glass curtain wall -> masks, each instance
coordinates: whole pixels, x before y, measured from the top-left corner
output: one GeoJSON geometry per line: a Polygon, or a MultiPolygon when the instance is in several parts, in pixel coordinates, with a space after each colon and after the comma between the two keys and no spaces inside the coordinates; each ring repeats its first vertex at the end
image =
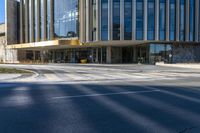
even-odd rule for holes
{"type": "Polygon", "coordinates": [[[159,15],[160,13],[159,18],[159,33],[160,37],[159,35],[160,40],[165,40],[166,38],[166,0],[160,0],[160,8],[159,15]]]}
{"type": "Polygon", "coordinates": [[[124,3],[124,39],[127,40],[131,40],[132,38],[132,0],[125,0],[124,3]]]}
{"type": "Polygon", "coordinates": [[[189,3],[190,7],[189,6],[190,10],[189,8],[190,12],[190,28],[189,39],[190,41],[194,41],[194,27],[195,23],[194,25],[195,19],[195,15],[194,17],[195,11],[195,0],[190,0],[190,5],[189,3]]]}
{"type": "Polygon", "coordinates": [[[169,27],[170,31],[169,34],[170,32],[170,41],[174,41],[175,39],[175,21],[176,17],[175,19],[176,15],[175,16],[176,12],[176,7],[175,9],[176,5],[176,0],[170,0],[170,17],[169,15],[170,22],[169,26],[171,27],[169,27]]]}
{"type": "Polygon", "coordinates": [[[144,15],[143,16],[144,4],[143,6],[144,1],[142,0],[136,0],[136,39],[138,40],[142,40],[143,38],[143,29],[144,15]]]}
{"type": "Polygon", "coordinates": [[[148,40],[154,40],[155,38],[155,0],[148,0],[148,6],[147,4],[148,8],[147,12],[148,14],[148,30],[147,28],[148,32],[147,30],[147,36],[148,40]]]}
{"type": "Polygon", "coordinates": [[[184,41],[185,39],[185,0],[180,0],[180,41],[184,41]]]}
{"type": "Polygon", "coordinates": [[[54,28],[55,34],[54,32],[55,38],[68,38],[77,37],[78,35],[78,29],[77,25],[78,21],[78,0],[55,0],[54,3],[54,28]]]}
{"type": "Polygon", "coordinates": [[[113,40],[120,40],[120,0],[113,0],[113,40]]]}
{"type": "Polygon", "coordinates": [[[101,40],[104,41],[108,40],[108,0],[101,0],[101,40]]]}

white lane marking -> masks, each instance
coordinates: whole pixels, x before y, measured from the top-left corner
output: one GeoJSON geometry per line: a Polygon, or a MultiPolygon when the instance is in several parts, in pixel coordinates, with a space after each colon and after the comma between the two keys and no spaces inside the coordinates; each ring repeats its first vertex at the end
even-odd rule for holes
{"type": "Polygon", "coordinates": [[[123,92],[109,93],[100,93],[94,94],[82,95],[68,96],[53,97],[51,98],[54,99],[63,99],[78,98],[91,97],[104,96],[119,95],[135,94],[144,93],[158,92],[162,90],[157,89],[156,90],[142,91],[131,91],[123,92]]]}

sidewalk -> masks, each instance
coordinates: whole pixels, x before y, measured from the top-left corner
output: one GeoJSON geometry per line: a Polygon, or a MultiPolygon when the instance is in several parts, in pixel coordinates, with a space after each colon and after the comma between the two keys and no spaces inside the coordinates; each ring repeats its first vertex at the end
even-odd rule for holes
{"type": "Polygon", "coordinates": [[[160,63],[156,63],[156,66],[163,66],[170,67],[174,67],[178,68],[176,67],[181,68],[189,68],[192,69],[190,68],[195,69],[200,69],[200,64],[196,63],[197,64],[186,64],[182,63],[176,64],[168,64],[160,63]]]}

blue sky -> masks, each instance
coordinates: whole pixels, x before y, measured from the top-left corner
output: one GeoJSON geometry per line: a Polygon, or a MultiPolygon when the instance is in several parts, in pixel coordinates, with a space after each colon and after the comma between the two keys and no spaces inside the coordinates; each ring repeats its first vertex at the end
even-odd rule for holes
{"type": "Polygon", "coordinates": [[[5,20],[5,0],[0,0],[0,23],[4,22],[5,20]]]}

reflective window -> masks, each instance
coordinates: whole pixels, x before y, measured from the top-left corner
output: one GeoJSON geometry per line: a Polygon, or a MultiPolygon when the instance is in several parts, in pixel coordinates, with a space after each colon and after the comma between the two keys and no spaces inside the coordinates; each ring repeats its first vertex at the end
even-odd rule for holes
{"type": "Polygon", "coordinates": [[[180,41],[184,41],[185,39],[185,0],[180,0],[180,41]]]}
{"type": "Polygon", "coordinates": [[[194,21],[195,7],[195,1],[194,0],[190,0],[190,31],[189,38],[190,36],[189,40],[191,41],[194,41],[194,25],[195,19],[194,21]]]}
{"type": "Polygon", "coordinates": [[[143,38],[143,23],[144,19],[143,10],[143,0],[137,0],[136,3],[136,39],[138,40],[142,40],[143,38]]]}
{"type": "Polygon", "coordinates": [[[169,15],[170,23],[169,22],[170,30],[170,39],[171,41],[175,40],[175,18],[176,14],[175,16],[176,11],[175,13],[176,8],[175,10],[176,0],[170,0],[170,17],[169,15]]]}
{"type": "Polygon", "coordinates": [[[159,33],[160,37],[159,35],[160,40],[165,40],[166,36],[166,0],[160,0],[160,10],[159,14],[160,12],[159,19],[159,33]]]}
{"type": "MultiPolygon", "coordinates": [[[[198,29],[199,27],[198,32],[198,39],[200,42],[200,7],[199,9],[199,25],[198,29]]],[[[200,6],[200,1],[199,3],[199,8],[200,6]]]]}
{"type": "Polygon", "coordinates": [[[33,1],[29,0],[29,42],[30,42],[34,41],[32,39],[32,27],[33,23],[32,16],[32,7],[31,6],[32,2],[33,1]]]}
{"type": "Polygon", "coordinates": [[[104,40],[108,40],[108,0],[101,0],[101,40],[106,41],[104,40]]]}
{"type": "Polygon", "coordinates": [[[120,40],[120,0],[113,0],[113,40],[120,40]]]}
{"type": "Polygon", "coordinates": [[[148,12],[147,10],[148,16],[148,27],[147,36],[148,40],[154,40],[155,38],[155,0],[149,0],[148,3],[148,12]]]}
{"type": "Polygon", "coordinates": [[[124,39],[127,40],[131,40],[132,38],[132,0],[125,0],[124,3],[125,4],[124,7],[124,39]]]}
{"type": "Polygon", "coordinates": [[[54,3],[54,29],[55,33],[54,34],[55,38],[68,38],[77,37],[78,35],[78,4],[78,0],[55,0],[54,3]]]}

